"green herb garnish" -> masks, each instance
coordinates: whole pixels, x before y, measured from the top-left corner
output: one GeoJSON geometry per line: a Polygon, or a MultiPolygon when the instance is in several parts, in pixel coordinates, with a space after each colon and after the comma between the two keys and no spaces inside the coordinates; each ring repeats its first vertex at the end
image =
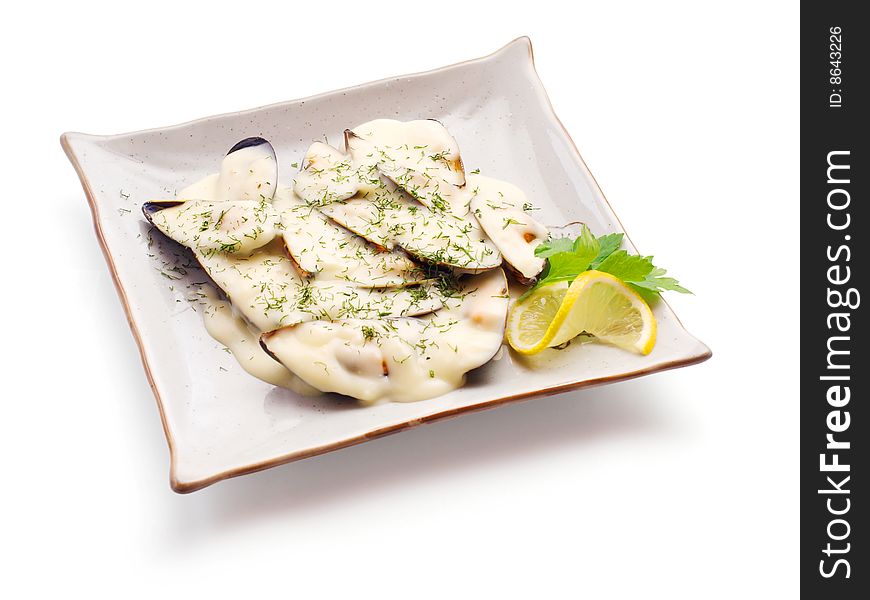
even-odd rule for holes
{"type": "Polygon", "coordinates": [[[674,278],[665,276],[666,270],[653,264],[653,257],[634,255],[620,249],[624,235],[620,233],[613,233],[595,237],[584,223],[580,235],[575,238],[566,237],[552,238],[535,248],[535,256],[547,259],[547,264],[536,284],[522,295],[520,300],[524,299],[535,289],[541,286],[562,281],[572,281],[583,272],[590,270],[596,270],[608,273],[628,284],[647,301],[655,300],[662,291],[674,291],[682,293],[691,293],[674,278]]]}

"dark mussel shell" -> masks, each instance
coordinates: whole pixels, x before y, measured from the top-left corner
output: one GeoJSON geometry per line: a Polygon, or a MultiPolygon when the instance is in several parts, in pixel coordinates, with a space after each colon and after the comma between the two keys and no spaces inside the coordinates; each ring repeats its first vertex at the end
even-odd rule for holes
{"type": "Polygon", "coordinates": [[[268,149],[268,152],[275,158],[275,151],[269,141],[261,137],[250,137],[242,140],[233,145],[227,153],[227,155],[243,149],[252,147],[265,146],[264,150],[268,149]]]}

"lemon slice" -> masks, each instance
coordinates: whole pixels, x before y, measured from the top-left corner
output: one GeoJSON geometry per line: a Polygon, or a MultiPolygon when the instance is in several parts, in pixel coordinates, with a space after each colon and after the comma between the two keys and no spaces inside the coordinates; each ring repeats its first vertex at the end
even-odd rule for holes
{"type": "Polygon", "coordinates": [[[521,302],[514,303],[509,314],[507,328],[507,339],[512,348],[523,354],[535,354],[548,347],[558,346],[585,332],[592,335],[599,341],[645,355],[651,352],[656,340],[657,323],[650,308],[640,296],[622,281],[607,273],[592,270],[584,272],[569,285],[565,281],[542,286],[521,302]]]}

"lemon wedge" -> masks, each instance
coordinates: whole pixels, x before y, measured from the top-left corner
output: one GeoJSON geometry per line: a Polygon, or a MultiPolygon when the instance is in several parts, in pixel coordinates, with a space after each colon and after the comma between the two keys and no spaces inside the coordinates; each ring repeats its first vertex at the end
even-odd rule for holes
{"type": "Polygon", "coordinates": [[[649,354],[655,345],[657,326],[655,318],[649,306],[638,294],[622,281],[608,273],[592,270],[580,274],[569,286],[567,282],[559,282],[541,286],[525,299],[514,303],[508,316],[507,339],[511,347],[523,354],[535,354],[549,347],[558,346],[585,332],[592,335],[599,341],[644,355],[649,354]]]}

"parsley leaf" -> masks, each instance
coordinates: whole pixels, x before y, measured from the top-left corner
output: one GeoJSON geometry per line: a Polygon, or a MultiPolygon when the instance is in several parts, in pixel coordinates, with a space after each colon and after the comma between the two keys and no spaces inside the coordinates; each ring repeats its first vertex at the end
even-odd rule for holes
{"type": "Polygon", "coordinates": [[[618,250],[610,255],[597,266],[597,270],[608,273],[626,282],[633,282],[642,281],[653,271],[654,267],[652,261],[652,257],[643,257],[636,255],[630,255],[626,250],[618,250]]]}
{"type": "Polygon", "coordinates": [[[537,257],[547,258],[547,263],[537,283],[519,298],[524,299],[535,289],[541,285],[563,281],[572,281],[581,273],[589,269],[591,264],[600,254],[600,245],[599,241],[584,223],[580,234],[574,241],[568,237],[554,238],[542,243],[534,250],[537,257]]]}
{"type": "Polygon", "coordinates": [[[611,233],[598,238],[599,248],[599,252],[597,256],[590,265],[590,268],[595,269],[609,256],[614,252],[620,248],[624,235],[621,233],[611,233]]]}
{"type": "Polygon", "coordinates": [[[597,247],[582,247],[578,251],[557,253],[549,258],[546,273],[542,279],[546,279],[547,283],[558,281],[571,281],[576,278],[578,274],[588,269],[591,262],[597,254],[597,247]]]}
{"type": "Polygon", "coordinates": [[[649,290],[656,292],[669,291],[675,291],[681,293],[692,293],[687,289],[679,285],[678,281],[671,277],[665,277],[666,269],[656,267],[641,281],[635,281],[631,282],[634,286],[649,290]]]}
{"type": "Polygon", "coordinates": [[[568,237],[560,237],[558,238],[552,238],[542,243],[535,248],[535,256],[542,258],[547,258],[555,254],[563,252],[568,252],[572,251],[574,241],[568,237]]]}
{"type": "Polygon", "coordinates": [[[608,273],[627,283],[648,302],[655,300],[663,290],[692,293],[680,285],[676,279],[666,276],[666,270],[653,265],[653,257],[634,255],[619,249],[625,235],[621,233],[612,233],[596,238],[584,223],[579,236],[572,240],[568,237],[552,238],[541,244],[535,250],[535,256],[547,259],[547,263],[536,284],[522,295],[519,300],[523,300],[535,289],[543,285],[564,281],[570,282],[583,272],[589,270],[596,270],[608,273]]]}
{"type": "Polygon", "coordinates": [[[586,255],[591,254],[590,262],[596,258],[599,252],[600,245],[598,241],[587,226],[583,223],[580,235],[575,239],[572,248],[575,253],[586,255]]]}

